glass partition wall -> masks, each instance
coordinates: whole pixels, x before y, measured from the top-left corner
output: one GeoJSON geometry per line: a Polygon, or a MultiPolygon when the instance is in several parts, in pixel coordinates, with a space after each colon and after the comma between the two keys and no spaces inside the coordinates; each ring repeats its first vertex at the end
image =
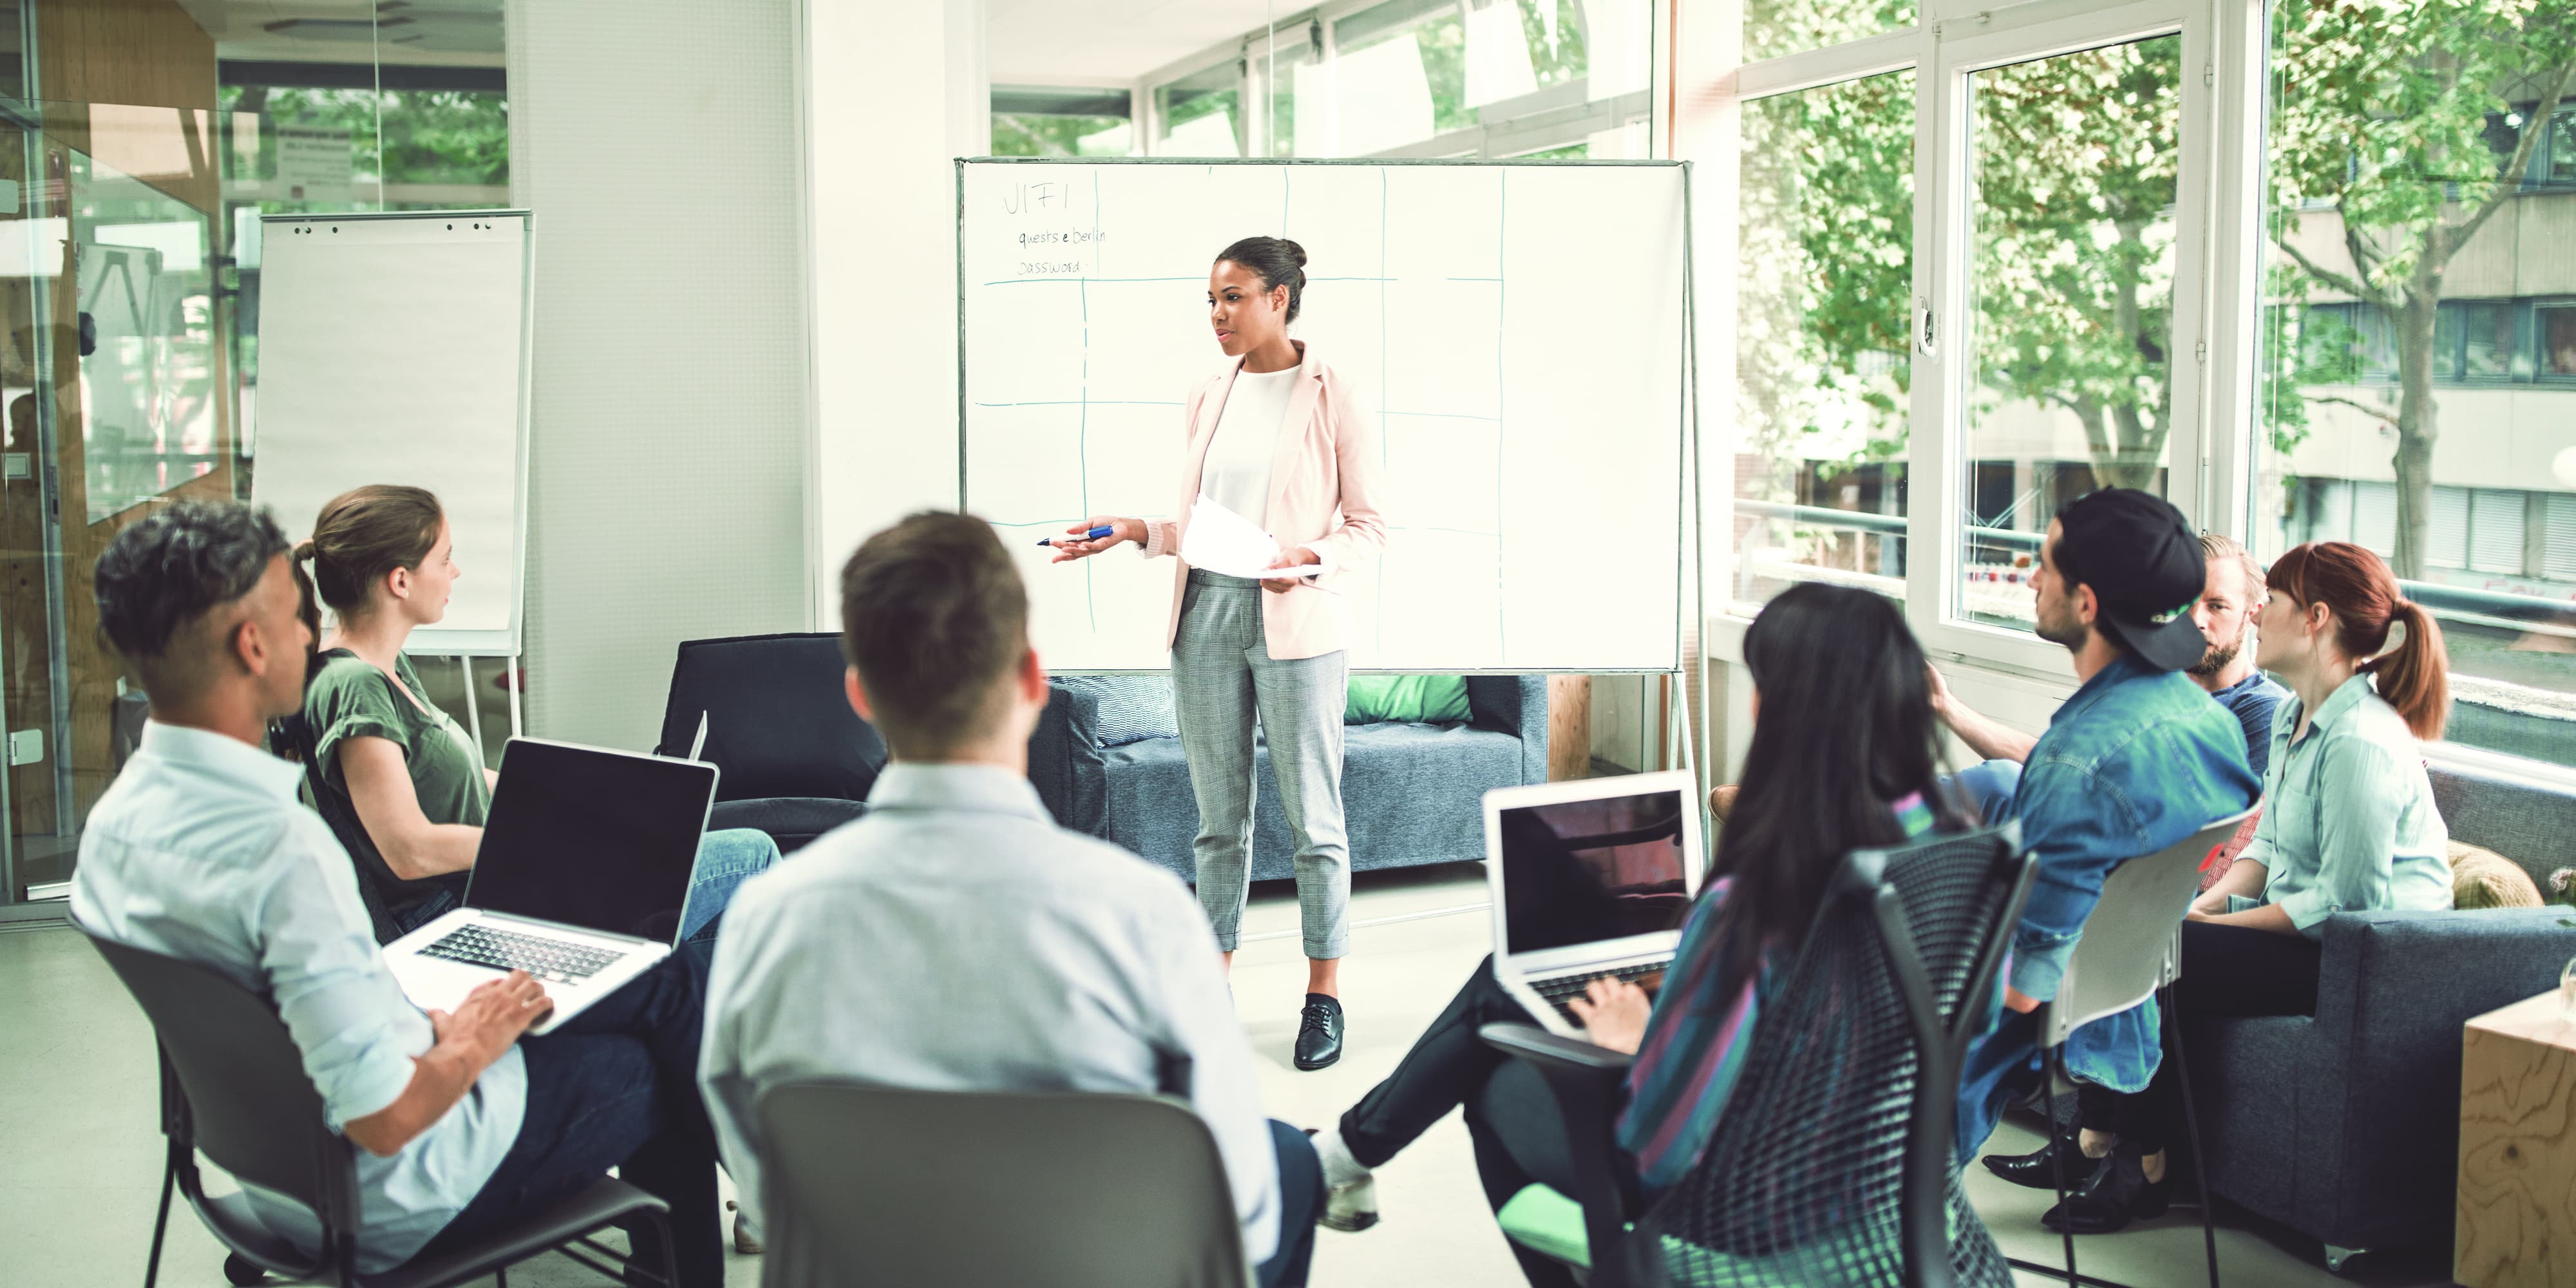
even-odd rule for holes
{"type": "MultiPolygon", "coordinates": [[[[248,23],[249,35],[205,31],[177,4],[144,8],[136,21],[164,23],[143,59],[81,61],[75,32],[37,40],[43,7],[0,3],[0,397],[7,433],[0,450],[0,734],[0,922],[61,917],[84,820],[140,738],[147,706],[99,641],[91,581],[97,558],[122,529],[174,500],[247,498],[255,465],[260,213],[507,206],[508,123],[497,7],[470,4],[413,23],[415,40],[450,66],[379,65],[341,22],[248,23]],[[101,91],[91,99],[44,95],[49,86],[101,91]],[[112,65],[125,79],[100,85],[100,65],[112,65]]],[[[452,668],[424,666],[431,700],[462,713],[468,694],[452,668]]],[[[507,690],[475,695],[506,729],[507,690]]]]}

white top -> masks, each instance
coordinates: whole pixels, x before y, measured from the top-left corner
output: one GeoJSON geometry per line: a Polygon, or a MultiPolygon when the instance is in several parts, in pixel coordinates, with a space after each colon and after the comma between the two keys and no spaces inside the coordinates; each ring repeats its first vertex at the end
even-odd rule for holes
{"type": "Polygon", "coordinates": [[[871,789],[868,812],[743,885],[728,907],[708,990],[700,1077],[723,1160],[741,1195],[759,1195],[757,1098],[765,1087],[799,1079],[840,1078],[913,1089],[1141,1092],[1167,1090],[1165,1073],[1188,1064],[1188,1098],[1211,1130],[1225,1165],[1249,1257],[1257,1264],[1275,1255],[1281,1222],[1275,1156],[1248,1043],[1231,1005],[1211,928],[1196,900],[1175,876],[1115,846],[1056,826],[1028,780],[995,767],[898,763],[888,766],[871,789]]]}
{"type": "Polygon", "coordinates": [[[1265,529],[1272,469],[1290,398],[1302,365],[1268,373],[1237,371],[1202,466],[1201,493],[1265,529]]]}
{"type": "MultiPolygon", "coordinates": [[[[222,734],[149,721],[138,751],[98,801],[82,838],[70,903],[81,924],[116,942],[208,966],[276,1001],[334,1129],[389,1107],[411,1081],[415,1059],[434,1045],[431,1024],[404,994],[384,961],[356,887],[353,863],[321,818],[296,800],[302,768],[222,734]]],[[[357,1233],[359,1269],[378,1274],[405,1263],[461,1211],[489,1179],[517,1137],[525,1106],[526,1076],[521,1050],[514,1044],[447,1113],[389,1159],[354,1150],[362,1227],[357,1233]]],[[[310,1256],[319,1251],[320,1226],[309,1210],[282,1196],[245,1186],[261,1221],[310,1256]]]]}

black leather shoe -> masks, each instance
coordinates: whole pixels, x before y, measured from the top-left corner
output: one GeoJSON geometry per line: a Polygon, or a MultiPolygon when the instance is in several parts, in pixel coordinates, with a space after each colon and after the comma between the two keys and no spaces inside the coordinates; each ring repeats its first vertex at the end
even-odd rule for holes
{"type": "Polygon", "coordinates": [[[1327,1067],[1338,1061],[1343,1047],[1344,1020],[1342,1008],[1337,999],[1329,995],[1308,993],[1301,1014],[1301,1023],[1294,1050],[1294,1066],[1300,1070],[1311,1071],[1327,1067]]]}
{"type": "MultiPolygon", "coordinates": [[[[2015,1185],[2053,1191],[2058,1185],[2051,1148],[2044,1147],[2028,1154],[2016,1156],[1987,1155],[1980,1160],[1993,1175],[2015,1185]]],[[[2054,1157],[2062,1157],[2064,1182],[2070,1193],[2080,1187],[2097,1167],[2100,1161],[2084,1155],[2076,1139],[2070,1135],[2059,1137],[2055,1142],[2054,1157]]]]}
{"type": "Polygon", "coordinates": [[[2122,1230],[2134,1220],[2149,1220],[2163,1215],[2170,1204],[2173,1176],[2169,1160],[2166,1179],[2150,1183],[2145,1178],[2139,1153],[2125,1143],[2099,1162],[2082,1187],[2069,1194],[2064,1203],[2047,1211],[2041,1222],[2050,1231],[2070,1230],[2076,1234],[2105,1234],[2122,1230]]]}

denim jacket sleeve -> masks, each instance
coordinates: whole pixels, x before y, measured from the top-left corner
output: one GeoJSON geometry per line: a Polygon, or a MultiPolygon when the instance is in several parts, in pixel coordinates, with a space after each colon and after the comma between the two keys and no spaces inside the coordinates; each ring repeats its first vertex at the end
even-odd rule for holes
{"type": "Polygon", "coordinates": [[[2097,901],[2110,868],[2146,849],[2147,831],[2135,805],[2118,785],[2105,780],[2081,760],[2044,754],[2026,768],[2014,803],[2024,838],[2039,859],[2039,871],[2023,915],[2015,931],[2008,983],[2021,993],[2044,1002],[2054,996],[2079,933],[2097,901]]]}

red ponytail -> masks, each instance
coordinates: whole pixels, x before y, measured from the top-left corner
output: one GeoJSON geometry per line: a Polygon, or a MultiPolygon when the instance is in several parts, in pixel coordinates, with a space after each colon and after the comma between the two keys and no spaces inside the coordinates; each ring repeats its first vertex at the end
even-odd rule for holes
{"type": "Polygon", "coordinates": [[[2273,563],[2265,583],[2304,606],[2324,602],[2335,614],[2337,647],[2357,662],[2357,671],[2374,675],[2379,695],[2393,706],[2420,740],[2439,739],[2446,723],[2449,705],[2447,652],[2439,626],[2427,609],[2403,596],[2384,560],[2364,547],[2344,542],[2319,542],[2296,546],[2273,563]],[[2392,625],[2403,625],[2403,637],[2397,647],[2384,653],[2392,625]]]}

